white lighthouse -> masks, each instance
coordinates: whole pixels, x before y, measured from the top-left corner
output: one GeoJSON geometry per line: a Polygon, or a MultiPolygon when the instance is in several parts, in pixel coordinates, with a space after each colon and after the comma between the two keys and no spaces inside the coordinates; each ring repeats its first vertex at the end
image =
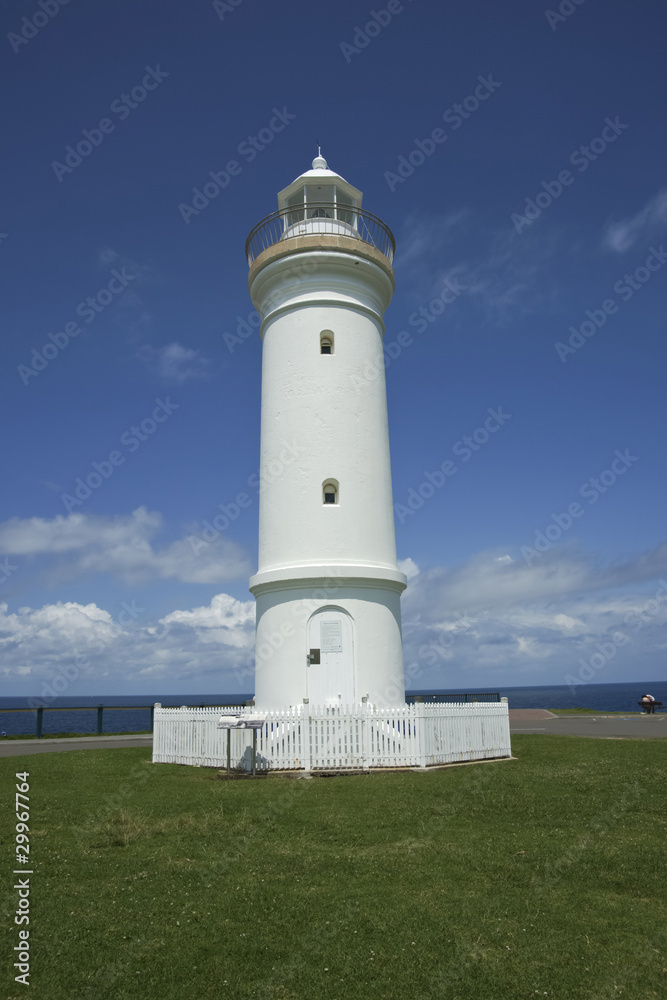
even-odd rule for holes
{"type": "Polygon", "coordinates": [[[319,772],[390,767],[422,767],[511,756],[507,699],[477,703],[405,703],[402,654],[400,596],[408,583],[396,562],[383,347],[384,313],[392,297],[394,239],[385,224],[362,208],[362,195],[317,156],[309,170],[278,194],[279,209],[252,229],[247,242],[250,296],[261,317],[262,363],[259,566],[250,583],[257,612],[255,707],[167,708],[155,705],[152,761],[251,770],[319,772]]]}
{"type": "Polygon", "coordinates": [[[319,154],[311,168],[278,194],[278,211],[257,225],[247,240],[250,298],[260,314],[263,344],[261,414],[261,454],[258,570],[249,583],[257,605],[255,704],[270,711],[309,702],[313,706],[355,705],[365,701],[385,708],[405,704],[399,598],[407,583],[396,562],[383,347],[384,314],[393,293],[393,236],[382,222],[362,209],[362,193],[332,171],[319,154]]]}

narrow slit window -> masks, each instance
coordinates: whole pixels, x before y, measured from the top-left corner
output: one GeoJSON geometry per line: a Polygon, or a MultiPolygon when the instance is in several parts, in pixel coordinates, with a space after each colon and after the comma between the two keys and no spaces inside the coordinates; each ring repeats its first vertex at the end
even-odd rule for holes
{"type": "Polygon", "coordinates": [[[330,481],[326,481],[323,485],[323,503],[326,505],[336,505],[338,502],[338,483],[332,480],[330,481]]]}
{"type": "Polygon", "coordinates": [[[334,343],[332,331],[322,331],[320,335],[320,353],[323,355],[332,355],[334,343]]]}

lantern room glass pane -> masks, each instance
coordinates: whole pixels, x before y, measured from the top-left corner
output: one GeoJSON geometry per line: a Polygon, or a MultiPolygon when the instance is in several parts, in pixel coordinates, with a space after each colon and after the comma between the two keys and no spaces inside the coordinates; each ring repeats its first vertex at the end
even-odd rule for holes
{"type": "Polygon", "coordinates": [[[307,218],[329,218],[333,217],[334,211],[334,185],[330,184],[314,185],[309,184],[307,190],[307,218]]]}
{"type": "Polygon", "coordinates": [[[300,207],[301,211],[295,211],[287,213],[287,226],[290,226],[304,219],[304,214],[303,207],[305,194],[305,190],[302,188],[290,197],[287,201],[287,207],[290,208],[294,207],[296,208],[300,207]]]}
{"type": "Polygon", "coordinates": [[[336,205],[345,207],[337,207],[337,218],[350,226],[355,226],[355,213],[349,210],[352,207],[356,207],[353,198],[344,190],[336,186],[336,205]]]}

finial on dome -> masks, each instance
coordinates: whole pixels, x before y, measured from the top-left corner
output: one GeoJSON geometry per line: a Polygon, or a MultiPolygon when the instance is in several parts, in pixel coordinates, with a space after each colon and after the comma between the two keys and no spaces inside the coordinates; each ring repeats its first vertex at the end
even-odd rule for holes
{"type": "Polygon", "coordinates": [[[327,162],[321,154],[321,148],[318,142],[318,154],[316,158],[312,161],[312,169],[320,169],[327,170],[328,166],[327,162]]]}

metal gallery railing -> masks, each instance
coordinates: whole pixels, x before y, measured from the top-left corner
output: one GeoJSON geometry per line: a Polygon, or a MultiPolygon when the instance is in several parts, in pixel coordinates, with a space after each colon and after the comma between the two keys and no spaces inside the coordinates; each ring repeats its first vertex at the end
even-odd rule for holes
{"type": "Polygon", "coordinates": [[[261,221],[253,228],[246,241],[246,254],[248,263],[252,264],[262,252],[282,241],[306,235],[328,235],[345,236],[362,241],[378,250],[391,264],[395,251],[395,241],[392,233],[385,223],[373,214],[354,206],[322,202],[318,203],[299,204],[278,210],[261,221]]]}

